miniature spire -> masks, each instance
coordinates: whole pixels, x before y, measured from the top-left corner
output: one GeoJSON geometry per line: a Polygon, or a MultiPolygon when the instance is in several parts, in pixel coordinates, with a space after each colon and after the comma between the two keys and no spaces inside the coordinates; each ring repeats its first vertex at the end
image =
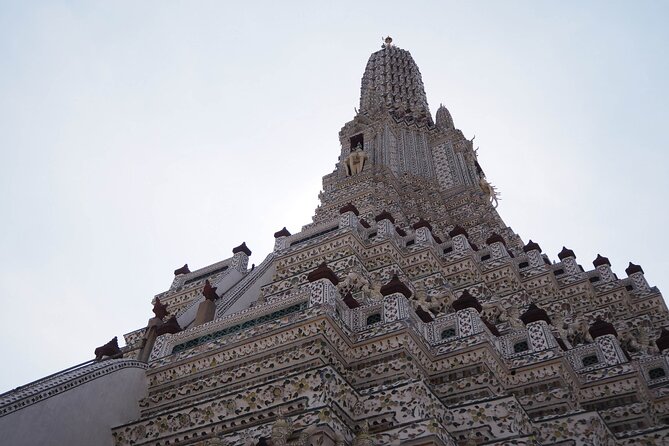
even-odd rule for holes
{"type": "Polygon", "coordinates": [[[494,233],[486,240],[485,244],[490,245],[494,243],[498,242],[502,243],[506,248],[506,243],[504,239],[498,234],[494,233]]]}
{"type": "Polygon", "coordinates": [[[251,256],[252,252],[251,251],[247,246],[245,242],[242,243],[242,244],[232,249],[233,254],[238,254],[236,253],[242,252],[246,254],[247,256],[251,256]]]}
{"type": "Polygon", "coordinates": [[[281,230],[274,233],[274,238],[286,237],[291,235],[291,233],[287,230],[285,226],[281,229],[281,230]]]}
{"type": "Polygon", "coordinates": [[[644,272],[640,265],[635,264],[631,262],[630,261],[628,266],[625,270],[626,274],[629,276],[635,273],[641,272],[643,274],[644,272]]]}
{"type": "Polygon", "coordinates": [[[602,266],[606,265],[611,266],[609,259],[600,255],[598,253],[596,258],[593,262],[593,266],[596,267],[602,266]]]}
{"type": "Polygon", "coordinates": [[[392,38],[386,37],[382,49],[372,54],[369,59],[362,78],[359,114],[364,115],[374,115],[385,112],[389,113],[396,119],[404,119],[421,124],[433,125],[421,75],[418,67],[409,52],[395,46],[392,42],[392,38]]]}
{"type": "Polygon", "coordinates": [[[611,334],[617,337],[617,332],[612,324],[608,322],[603,320],[599,315],[594,323],[590,327],[588,331],[592,338],[595,339],[598,337],[611,334]]]}
{"type": "Polygon", "coordinates": [[[657,346],[661,353],[662,352],[669,348],[669,332],[666,328],[662,328],[661,333],[659,337],[656,341],[657,346]]]}
{"type": "Polygon", "coordinates": [[[421,320],[422,321],[426,323],[432,322],[434,319],[430,313],[426,311],[420,306],[418,306],[415,311],[416,314],[421,320]]]}
{"type": "Polygon", "coordinates": [[[352,309],[356,308],[360,306],[360,304],[352,295],[350,291],[344,296],[343,300],[344,302],[348,307],[348,308],[352,309]]]}
{"type": "Polygon", "coordinates": [[[177,320],[175,315],[172,315],[169,320],[162,325],[157,327],[157,335],[159,336],[163,334],[174,334],[180,332],[182,329],[179,324],[177,320]]]}
{"type": "Polygon", "coordinates": [[[400,280],[396,274],[395,274],[388,283],[382,286],[380,290],[381,293],[384,297],[396,293],[400,293],[404,295],[407,299],[411,297],[412,293],[410,289],[400,280]]]}
{"type": "Polygon", "coordinates": [[[412,225],[412,226],[414,230],[418,229],[422,227],[425,227],[432,231],[432,227],[430,223],[421,217],[416,223],[412,225]]]}
{"type": "Polygon", "coordinates": [[[329,268],[325,262],[322,262],[318,267],[307,275],[308,282],[314,282],[321,279],[327,279],[335,285],[339,284],[339,280],[335,273],[329,268]]]}
{"type": "Polygon", "coordinates": [[[452,238],[458,235],[463,235],[467,238],[469,238],[469,234],[467,232],[463,227],[459,225],[455,225],[455,227],[449,232],[449,236],[452,238]]]}
{"type": "Polygon", "coordinates": [[[359,216],[359,212],[357,208],[351,203],[349,202],[339,210],[340,215],[345,213],[348,212],[352,212],[357,216],[359,216]]]}
{"type": "Polygon", "coordinates": [[[551,325],[551,321],[546,311],[540,308],[533,303],[531,303],[528,308],[520,317],[521,320],[525,325],[542,320],[551,325]]]}
{"type": "Polygon", "coordinates": [[[436,113],[436,127],[443,131],[449,130],[454,128],[454,123],[451,115],[447,108],[441,103],[436,113]]]}
{"type": "Polygon", "coordinates": [[[478,301],[475,297],[470,294],[468,290],[465,289],[459,298],[454,301],[451,305],[456,312],[468,308],[474,308],[480,313],[483,309],[482,305],[478,301]]]}
{"type": "Polygon", "coordinates": [[[528,251],[536,250],[540,252],[542,252],[541,247],[535,242],[534,242],[530,239],[528,243],[523,247],[523,251],[526,253],[530,252],[528,251]]]}
{"type": "Polygon", "coordinates": [[[390,221],[394,224],[395,222],[395,220],[391,214],[385,210],[375,217],[375,221],[378,222],[382,221],[382,220],[386,219],[390,221]]]}
{"type": "Polygon", "coordinates": [[[576,258],[574,251],[563,246],[562,250],[558,253],[558,257],[561,261],[568,257],[576,258]]]}

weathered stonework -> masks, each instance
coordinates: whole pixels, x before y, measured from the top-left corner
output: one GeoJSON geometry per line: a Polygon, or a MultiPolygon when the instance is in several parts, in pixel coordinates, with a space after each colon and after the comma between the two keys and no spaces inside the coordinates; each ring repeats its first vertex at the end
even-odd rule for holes
{"type": "MultiPolygon", "coordinates": [[[[292,236],[286,229],[276,232],[274,250],[256,267],[248,270],[248,247],[237,247],[233,257],[202,269],[177,275],[169,289],[157,296],[182,329],[160,335],[146,348],[147,330],[140,329],[126,335],[126,359],[136,358],[140,348],[147,350],[147,395],[139,400],[140,417],[112,427],[114,445],[468,445],[669,445],[669,349],[661,355],[654,342],[669,324],[669,314],[658,290],[649,285],[640,267],[631,265],[626,279],[615,277],[606,258],[598,257],[589,271],[579,265],[573,252],[565,248],[554,262],[535,242],[526,243],[504,223],[495,208],[473,146],[455,126],[449,111],[441,105],[432,121],[420,73],[410,54],[388,43],[371,56],[362,79],[360,110],[340,131],[341,152],[335,170],[323,178],[323,191],[312,222],[292,236]],[[196,319],[206,279],[216,288],[215,317],[196,319]],[[351,152],[362,149],[365,163],[352,161],[351,152]],[[594,323],[599,319],[612,323],[596,331],[594,323]]],[[[0,410],[15,411],[19,394],[0,400],[0,410]]]]}

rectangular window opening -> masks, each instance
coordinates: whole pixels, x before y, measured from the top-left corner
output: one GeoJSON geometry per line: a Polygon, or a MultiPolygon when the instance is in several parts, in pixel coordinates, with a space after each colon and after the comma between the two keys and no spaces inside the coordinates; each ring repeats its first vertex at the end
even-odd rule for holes
{"type": "Polygon", "coordinates": [[[354,151],[358,146],[359,144],[359,148],[362,149],[364,148],[364,138],[362,132],[361,134],[360,134],[350,137],[350,151],[354,151]]]}

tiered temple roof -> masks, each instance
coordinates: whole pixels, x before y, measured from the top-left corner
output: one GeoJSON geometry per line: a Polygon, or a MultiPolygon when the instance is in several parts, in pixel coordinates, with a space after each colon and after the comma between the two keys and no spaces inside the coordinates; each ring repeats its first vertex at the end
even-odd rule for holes
{"type": "Polygon", "coordinates": [[[311,222],[292,235],[285,227],[274,234],[275,247],[257,267],[248,268],[250,249],[243,243],[232,250],[232,257],[191,272],[187,266],[177,269],[171,287],[154,298],[155,315],[146,326],[126,335],[121,359],[106,359],[67,375],[73,385],[45,385],[2,396],[0,410],[20,418],[23,408],[68,392],[83,377],[105,379],[127,366],[142,372],[146,392],[120,393],[139,410],[117,418],[111,430],[115,445],[467,445],[669,445],[669,313],[659,291],[648,283],[640,266],[630,263],[623,278],[615,276],[608,258],[599,255],[587,270],[578,263],[574,251],[564,248],[554,260],[530,239],[526,244],[501,218],[495,208],[495,192],[479,164],[471,143],[455,127],[448,109],[439,107],[434,125],[418,68],[409,53],[387,42],[371,56],[363,75],[359,113],[340,130],[341,153],[335,170],[324,177],[320,203],[311,222]]]}

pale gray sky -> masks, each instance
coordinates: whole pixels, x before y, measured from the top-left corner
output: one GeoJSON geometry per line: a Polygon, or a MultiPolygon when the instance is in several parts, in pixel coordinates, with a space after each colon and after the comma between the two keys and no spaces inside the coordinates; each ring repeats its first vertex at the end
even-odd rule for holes
{"type": "Polygon", "coordinates": [[[621,278],[629,260],[642,265],[651,284],[669,291],[665,195],[668,190],[666,123],[669,119],[668,2],[561,2],[441,2],[253,2],[251,6],[231,6],[221,2],[58,2],[0,1],[0,295],[0,358],[0,392],[93,357],[93,348],[146,324],[151,314],[151,297],[169,287],[173,270],[187,261],[193,270],[230,256],[233,247],[246,240],[257,265],[272,248],[274,232],[285,225],[293,234],[311,219],[323,175],[332,171],[339,152],[337,133],[358,106],[360,80],[369,54],[380,48],[382,35],[390,34],[398,46],[410,51],[421,70],[432,112],[443,102],[466,137],[476,136],[481,165],[502,194],[500,215],[524,240],[535,239],[553,260],[563,245],[573,249],[587,270],[598,252],[608,257],[621,278]]]}

